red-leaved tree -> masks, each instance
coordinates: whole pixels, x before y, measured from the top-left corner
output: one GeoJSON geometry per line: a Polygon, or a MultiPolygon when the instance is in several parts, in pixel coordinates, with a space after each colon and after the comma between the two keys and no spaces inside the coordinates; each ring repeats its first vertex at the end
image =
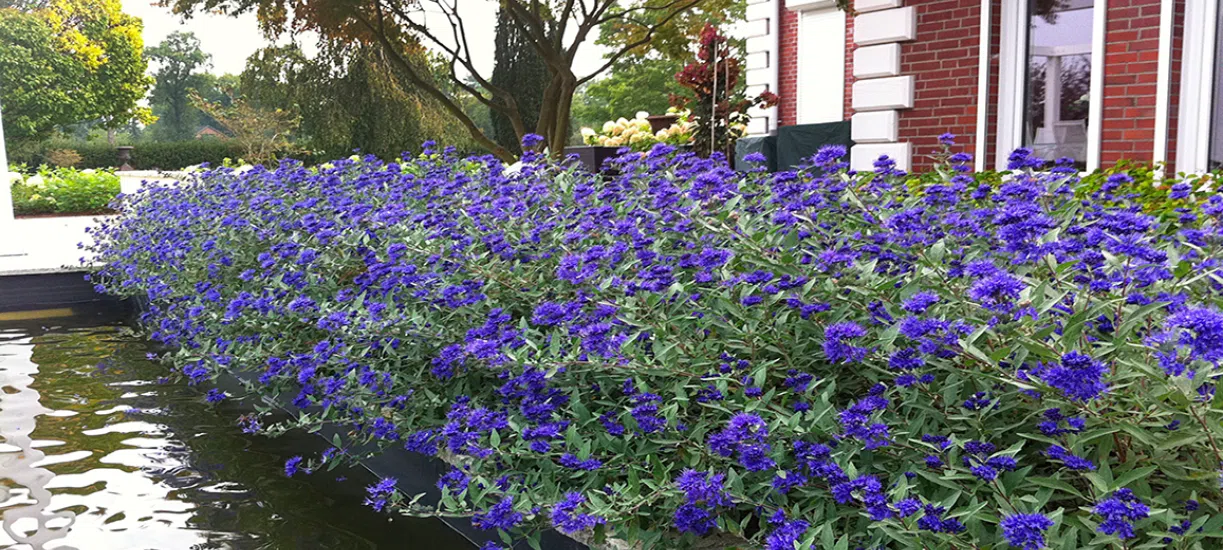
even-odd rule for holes
{"type": "Polygon", "coordinates": [[[733,154],[734,141],[743,135],[743,131],[739,128],[747,122],[749,108],[756,106],[765,107],[775,105],[778,100],[777,94],[767,91],[753,98],[747,97],[740,81],[742,70],[740,60],[734,56],[727,37],[719,32],[714,25],[706,25],[700,36],[695,60],[683,68],[675,77],[678,83],[691,92],[690,96],[672,95],[672,105],[690,110],[698,129],[694,133],[694,149],[699,155],[707,156],[715,152],[723,152],[729,156],[733,154]]]}

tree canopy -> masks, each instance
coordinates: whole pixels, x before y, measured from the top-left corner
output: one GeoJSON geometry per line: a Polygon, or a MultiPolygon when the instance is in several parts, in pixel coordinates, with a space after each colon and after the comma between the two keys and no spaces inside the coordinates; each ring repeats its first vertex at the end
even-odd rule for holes
{"type": "MultiPolygon", "coordinates": [[[[537,126],[542,102],[550,77],[546,63],[530,45],[530,38],[520,31],[514,23],[511,15],[505,10],[499,10],[495,39],[495,66],[490,80],[494,86],[508,90],[521,114],[523,126],[530,128],[537,126]]],[[[492,109],[491,116],[496,143],[516,153],[520,150],[519,141],[521,137],[515,130],[512,122],[503,114],[492,109]]]]}
{"type": "Polygon", "coordinates": [[[469,113],[465,112],[462,101],[444,91],[445,86],[434,79],[432,73],[411,62],[410,53],[424,46],[437,54],[444,63],[449,84],[507,118],[520,138],[530,131],[544,136],[553,152],[562,149],[568,137],[573,95],[579,86],[597,77],[630,52],[650,42],[659,30],[684,13],[701,5],[705,0],[502,0],[498,2],[546,65],[550,76],[540,104],[538,121],[532,129],[525,124],[523,113],[509,89],[496,85],[476,67],[478,52],[471,49],[469,37],[473,31],[460,13],[459,2],[439,0],[163,0],[178,13],[189,14],[207,10],[231,13],[255,12],[268,32],[313,30],[328,38],[377,45],[386,59],[396,67],[396,76],[424,91],[464,126],[475,141],[505,161],[515,155],[483,132],[469,113]],[[585,74],[576,73],[573,62],[582,46],[592,40],[602,25],[617,20],[637,31],[637,37],[610,54],[602,65],[585,74]]]}
{"type": "Polygon", "coordinates": [[[35,140],[46,137],[58,126],[85,121],[98,121],[103,128],[118,128],[132,121],[152,122],[151,111],[137,104],[145,95],[152,80],[144,75],[148,65],[143,53],[140,19],[123,13],[119,0],[51,0],[44,2],[11,2],[0,8],[0,101],[2,105],[6,136],[16,141],[35,140]]]}
{"type": "MultiPolygon", "coordinates": [[[[720,26],[744,20],[746,12],[746,0],[705,0],[703,3],[672,18],[669,23],[657,27],[651,40],[644,44],[629,49],[617,66],[613,68],[613,74],[624,65],[637,63],[644,60],[668,60],[672,62],[676,72],[691,59],[693,45],[699,42],[702,30],[708,25],[720,26]]],[[[649,28],[639,22],[631,23],[618,19],[611,19],[600,26],[597,43],[615,51],[639,42],[644,38],[643,33],[649,28]]],[[[644,19],[660,19],[664,14],[646,11],[640,17],[644,19]]]]}
{"type": "Polygon", "coordinates": [[[199,40],[193,33],[176,31],[170,34],[159,44],[146,50],[146,55],[158,65],[154,73],[155,83],[150,101],[160,119],[152,131],[162,139],[177,140],[191,138],[201,120],[200,113],[189,98],[192,91],[198,92],[209,84],[208,77],[201,71],[208,67],[211,57],[201,49],[199,40]]]}
{"type": "Polygon", "coordinates": [[[646,111],[655,114],[663,114],[670,106],[670,95],[683,93],[684,89],[676,82],[675,75],[683,67],[682,63],[665,58],[647,57],[639,60],[619,64],[604,78],[590,82],[580,90],[574,104],[574,116],[580,125],[599,127],[604,121],[625,117],[631,118],[637,111],[646,111]]]}
{"type": "MultiPolygon", "coordinates": [[[[300,115],[300,126],[297,133],[299,145],[325,155],[347,155],[355,149],[391,158],[404,151],[415,148],[428,139],[442,140],[466,149],[475,149],[465,134],[433,99],[395,74],[396,68],[388,63],[375,45],[351,46],[335,44],[328,45],[313,59],[306,57],[297,45],[273,46],[260,50],[250,57],[240,78],[243,97],[264,109],[278,109],[300,115]]],[[[413,64],[428,72],[429,61],[422,50],[413,54],[413,64]]]]}

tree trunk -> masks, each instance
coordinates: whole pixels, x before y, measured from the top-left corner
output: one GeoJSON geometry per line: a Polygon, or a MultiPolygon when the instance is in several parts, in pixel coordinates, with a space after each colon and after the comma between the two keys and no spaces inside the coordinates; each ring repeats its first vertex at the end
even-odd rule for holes
{"type": "Polygon", "coordinates": [[[571,74],[554,74],[545,91],[539,120],[537,125],[536,132],[545,138],[545,142],[552,155],[557,158],[561,157],[568,138],[569,123],[573,98],[576,88],[576,78],[571,74]]]}
{"type": "Polygon", "coordinates": [[[571,111],[573,99],[576,89],[576,79],[570,78],[565,81],[558,97],[554,122],[553,132],[549,137],[549,144],[555,158],[561,158],[569,137],[571,111]]]}
{"type": "Polygon", "coordinates": [[[539,118],[534,132],[539,135],[547,138],[547,145],[551,148],[551,139],[556,113],[556,108],[560,91],[560,79],[558,75],[554,74],[545,89],[540,108],[539,118]]]}

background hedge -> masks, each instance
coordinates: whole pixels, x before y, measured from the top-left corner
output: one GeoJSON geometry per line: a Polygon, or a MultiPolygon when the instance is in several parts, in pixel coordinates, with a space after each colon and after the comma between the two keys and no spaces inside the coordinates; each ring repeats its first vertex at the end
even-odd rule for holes
{"type": "MultiPolygon", "coordinates": [[[[219,166],[226,158],[236,161],[244,155],[244,149],[236,142],[212,139],[169,142],[153,142],[134,145],[131,164],[135,169],[148,170],[153,169],[176,170],[206,162],[219,166]]],[[[59,149],[70,149],[79,153],[83,161],[75,168],[113,168],[119,165],[116,148],[106,143],[87,143],[52,140],[29,146],[16,148],[10,154],[10,162],[26,164],[31,169],[47,162],[47,152],[59,149]]],[[[301,159],[302,155],[298,153],[293,157],[301,159]]],[[[307,163],[311,159],[302,159],[307,163]]]]}

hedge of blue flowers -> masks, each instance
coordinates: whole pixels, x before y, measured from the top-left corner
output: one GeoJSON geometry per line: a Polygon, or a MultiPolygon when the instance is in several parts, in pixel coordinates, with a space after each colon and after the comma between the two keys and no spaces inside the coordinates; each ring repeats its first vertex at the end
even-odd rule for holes
{"type": "Polygon", "coordinates": [[[1071,162],[1047,163],[1019,149],[1001,183],[980,183],[949,135],[939,165],[918,184],[884,158],[871,173],[849,173],[843,148],[825,147],[804,170],[768,174],[658,147],[616,158],[616,176],[596,176],[530,151],[514,168],[490,158],[459,158],[434,146],[394,163],[356,157],[313,168],[287,161],[272,169],[205,171],[195,183],[151,188],[124,199],[123,216],[97,229],[95,281],[103,292],[148,300],[142,322],[150,337],[173,347],[162,359],[194,383],[239,373],[251,394],[291,400],[301,411],[287,420],[256,414],[239,419],[246,430],[270,434],[333,425],[344,429],[325,453],[291,458],[286,475],[317,473],[391,447],[436,456],[450,464],[437,506],[398,490],[393,477],[368,487],[368,505],[394,513],[464,517],[509,544],[552,528],[596,545],[612,537],[648,548],[1196,548],[1221,548],[1223,402],[1215,392],[1223,351],[1222,196],[1194,190],[1203,207],[1175,224],[1160,223],[1116,191],[1127,175],[1083,200],[1075,195],[1079,175],[1071,162]]]}

